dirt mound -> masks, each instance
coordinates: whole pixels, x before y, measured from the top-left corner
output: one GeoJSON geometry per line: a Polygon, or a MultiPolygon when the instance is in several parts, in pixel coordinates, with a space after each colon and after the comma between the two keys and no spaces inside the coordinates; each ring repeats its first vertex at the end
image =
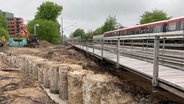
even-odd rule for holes
{"type": "Polygon", "coordinates": [[[46,47],[53,46],[53,44],[45,40],[40,40],[39,43],[40,47],[46,47]]]}
{"type": "Polygon", "coordinates": [[[36,81],[24,74],[23,73],[20,69],[18,70],[12,70],[17,68],[7,65],[7,64],[0,61],[0,104],[56,104],[53,100],[52,101],[43,90],[41,86],[36,81]],[[11,71],[6,71],[2,70],[5,68],[12,69],[11,71]]]}
{"type": "Polygon", "coordinates": [[[9,48],[9,47],[5,45],[2,47],[0,47],[0,52],[7,52],[9,48]]]}

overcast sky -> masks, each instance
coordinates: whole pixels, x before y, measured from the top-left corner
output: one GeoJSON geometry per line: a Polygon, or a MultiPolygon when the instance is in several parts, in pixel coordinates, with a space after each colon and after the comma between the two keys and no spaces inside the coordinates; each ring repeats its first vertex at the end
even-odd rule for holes
{"type": "MultiPolygon", "coordinates": [[[[94,30],[98,27],[102,26],[106,19],[109,15],[116,16],[118,22],[125,26],[132,26],[138,23],[141,15],[146,11],[155,9],[164,10],[169,16],[176,17],[184,16],[184,0],[1,0],[0,4],[0,8],[1,10],[10,12],[14,13],[14,16],[19,17],[23,17],[25,21],[26,22],[33,19],[39,5],[43,2],[48,1],[52,1],[58,4],[63,6],[62,16],[64,20],[64,33],[68,35],[72,32],[77,28],[83,28],[86,32],[90,30],[94,30]]],[[[61,16],[57,19],[60,21],[61,16]]]]}

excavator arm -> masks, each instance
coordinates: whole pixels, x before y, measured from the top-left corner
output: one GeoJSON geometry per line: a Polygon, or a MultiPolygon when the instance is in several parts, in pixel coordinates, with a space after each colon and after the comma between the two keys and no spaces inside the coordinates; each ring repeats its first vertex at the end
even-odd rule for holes
{"type": "Polygon", "coordinates": [[[20,29],[23,30],[26,36],[26,39],[29,40],[29,36],[28,32],[25,27],[21,26],[20,29]]]}

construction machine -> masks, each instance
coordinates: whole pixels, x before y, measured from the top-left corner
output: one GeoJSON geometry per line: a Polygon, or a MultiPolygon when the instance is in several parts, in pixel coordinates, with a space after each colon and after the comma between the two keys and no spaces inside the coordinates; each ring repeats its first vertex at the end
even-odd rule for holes
{"type": "MultiPolygon", "coordinates": [[[[35,47],[33,48],[39,47],[39,41],[36,35],[32,36],[29,36],[29,34],[26,28],[22,26],[19,28],[25,33],[25,37],[27,42],[27,44],[23,46],[31,47],[35,47]]],[[[16,42],[20,42],[24,39],[22,38],[14,38],[12,39],[16,42]]],[[[20,37],[21,35],[23,33],[20,33],[20,37]]]]}

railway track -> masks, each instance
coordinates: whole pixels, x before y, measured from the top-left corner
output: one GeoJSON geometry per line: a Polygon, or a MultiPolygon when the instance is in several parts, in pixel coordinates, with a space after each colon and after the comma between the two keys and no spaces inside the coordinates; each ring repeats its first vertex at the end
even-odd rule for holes
{"type": "MultiPolygon", "coordinates": [[[[183,70],[184,72],[184,52],[183,50],[167,49],[160,48],[159,51],[159,64],[166,66],[167,66],[178,69],[179,70],[183,70]]],[[[150,62],[152,63],[153,61],[153,55],[154,49],[151,47],[145,47],[133,46],[129,46],[125,45],[120,47],[120,53],[121,55],[129,57],[134,58],[145,61],[150,62]]],[[[117,46],[115,45],[104,44],[103,46],[103,50],[116,54],[117,54],[117,46]]],[[[100,50],[102,49],[102,45],[101,44],[97,44],[93,45],[88,44],[88,47],[94,48],[100,50]]]]}

